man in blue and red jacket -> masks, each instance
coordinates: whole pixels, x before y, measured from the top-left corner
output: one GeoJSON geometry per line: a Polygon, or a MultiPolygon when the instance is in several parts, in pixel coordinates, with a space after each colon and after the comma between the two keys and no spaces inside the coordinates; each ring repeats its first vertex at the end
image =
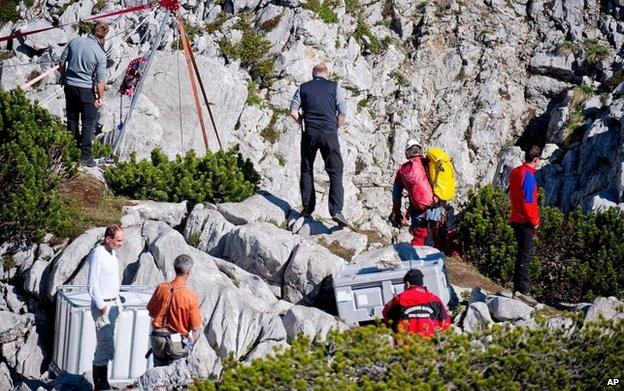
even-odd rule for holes
{"type": "Polygon", "coordinates": [[[540,162],[541,151],[540,147],[534,145],[525,153],[525,163],[513,169],[509,176],[509,196],[512,207],[510,219],[518,247],[514,276],[514,297],[534,307],[538,303],[530,294],[530,282],[529,267],[533,254],[534,245],[533,240],[536,230],[540,224],[540,219],[538,209],[538,196],[537,183],[535,177],[536,170],[540,162]]]}
{"type": "Polygon", "coordinates": [[[395,332],[403,331],[421,335],[425,337],[429,337],[434,334],[436,328],[445,331],[450,327],[450,318],[444,304],[439,297],[427,290],[423,283],[423,275],[421,271],[416,269],[410,269],[404,277],[404,291],[395,297],[389,302],[385,306],[382,313],[384,323],[390,324],[395,332]]]}

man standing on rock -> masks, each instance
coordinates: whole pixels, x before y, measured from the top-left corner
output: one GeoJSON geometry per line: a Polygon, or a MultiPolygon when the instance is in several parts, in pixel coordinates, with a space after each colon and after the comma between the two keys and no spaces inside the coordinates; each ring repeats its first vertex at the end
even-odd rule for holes
{"type": "Polygon", "coordinates": [[[525,154],[525,163],[513,169],[509,176],[509,196],[512,207],[510,218],[511,223],[518,246],[514,274],[514,297],[532,306],[537,305],[537,301],[530,295],[530,282],[529,267],[532,259],[534,247],[533,241],[536,231],[540,224],[540,219],[538,211],[538,192],[535,174],[540,162],[541,148],[533,144],[525,154]]]}
{"type": "Polygon", "coordinates": [[[166,366],[179,359],[186,357],[190,353],[190,348],[198,338],[201,328],[201,314],[199,308],[199,300],[197,296],[187,285],[193,264],[193,259],[189,256],[184,254],[177,257],[174,262],[174,269],[177,275],[172,281],[159,284],[152,296],[147,306],[150,315],[153,319],[152,326],[151,341],[152,351],[154,355],[154,367],[166,366]]]}
{"type": "Polygon", "coordinates": [[[415,334],[420,334],[425,337],[429,337],[433,335],[436,329],[444,331],[450,327],[450,318],[444,304],[439,297],[433,293],[428,291],[424,284],[424,277],[421,271],[417,269],[410,269],[404,277],[404,291],[396,296],[389,302],[385,306],[382,313],[384,323],[390,324],[395,332],[407,332],[415,334]]]}
{"type": "Polygon", "coordinates": [[[92,159],[92,145],[99,108],[104,104],[104,98],[107,60],[105,51],[103,47],[105,38],[109,30],[109,26],[103,22],[97,22],[94,26],[91,34],[74,38],[66,47],[61,56],[59,70],[63,81],[66,103],[67,129],[74,135],[77,145],[81,150],[81,161],[84,166],[93,167],[97,164],[92,159]],[[79,133],[78,126],[80,120],[82,124],[82,129],[79,133]]]}
{"type": "Polygon", "coordinates": [[[107,380],[108,368],[108,362],[114,358],[115,323],[122,308],[119,292],[120,283],[119,278],[119,263],[115,253],[122,246],[124,239],[124,231],[117,225],[112,225],[106,228],[103,242],[94,249],[89,256],[88,291],[92,301],[91,312],[95,323],[97,344],[93,361],[93,381],[95,390],[107,390],[111,388],[107,380]]]}
{"type": "Polygon", "coordinates": [[[328,70],[325,64],[315,65],[312,73],[313,79],[301,85],[297,90],[291,102],[290,109],[290,115],[299,124],[303,126],[301,142],[301,163],[300,186],[304,217],[310,217],[314,211],[316,202],[313,171],[316,154],[320,150],[330,182],[329,199],[329,212],[333,220],[342,227],[347,226],[348,223],[342,213],[344,198],[342,181],[343,165],[338,137],[338,128],[345,123],[346,115],[346,98],[344,92],[336,82],[328,80],[328,70]]]}

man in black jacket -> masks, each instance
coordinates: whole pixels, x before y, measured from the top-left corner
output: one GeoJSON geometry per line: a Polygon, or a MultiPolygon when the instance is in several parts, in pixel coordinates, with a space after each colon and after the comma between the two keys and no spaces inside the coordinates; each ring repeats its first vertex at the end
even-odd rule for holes
{"type": "Polygon", "coordinates": [[[329,211],[332,219],[342,227],[347,226],[348,222],[342,214],[344,195],[342,182],[343,164],[338,137],[338,128],[345,123],[346,113],[346,100],[344,92],[336,82],[328,80],[328,70],[325,64],[319,64],[313,67],[313,79],[303,84],[297,89],[290,106],[290,115],[298,124],[303,125],[301,144],[301,167],[300,186],[303,208],[302,214],[306,217],[311,216],[316,206],[313,171],[316,154],[320,150],[330,181],[329,204],[329,211]]]}

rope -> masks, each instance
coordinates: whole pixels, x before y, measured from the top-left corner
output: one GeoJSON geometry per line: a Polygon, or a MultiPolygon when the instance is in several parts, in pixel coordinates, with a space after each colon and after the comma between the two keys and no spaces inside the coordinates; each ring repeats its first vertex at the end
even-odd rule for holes
{"type": "MultiPolygon", "coordinates": [[[[178,107],[179,115],[179,125],[181,144],[181,150],[184,151],[184,137],[183,133],[182,114],[182,103],[181,79],[180,56],[180,46],[181,38],[176,42],[177,52],[177,62],[176,60],[177,68],[178,90],[178,99],[179,103],[178,107]]],[[[178,29],[174,30],[176,35],[178,34],[178,29]]]]}

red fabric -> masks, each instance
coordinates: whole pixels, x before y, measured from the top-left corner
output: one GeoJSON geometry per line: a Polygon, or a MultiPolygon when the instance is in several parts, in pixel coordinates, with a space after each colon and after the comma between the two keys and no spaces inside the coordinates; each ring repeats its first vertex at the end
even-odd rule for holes
{"type": "Polygon", "coordinates": [[[422,156],[418,156],[411,159],[407,162],[401,165],[398,170],[397,175],[400,179],[404,189],[407,191],[412,206],[417,210],[424,210],[433,204],[433,192],[427,176],[425,168],[422,161],[424,159],[422,156]]]}
{"type": "Polygon", "coordinates": [[[443,302],[434,294],[430,292],[423,286],[416,286],[401,293],[393,298],[390,302],[386,304],[382,312],[383,321],[387,323],[392,324],[395,331],[400,331],[409,332],[415,334],[420,334],[427,338],[433,335],[436,329],[447,330],[450,326],[451,322],[450,317],[443,302]]]}
{"type": "Polygon", "coordinates": [[[522,224],[529,222],[535,227],[539,226],[540,220],[538,209],[538,190],[535,181],[535,177],[536,169],[526,162],[524,164],[513,169],[509,176],[509,196],[512,207],[510,218],[511,222],[522,224]]]}
{"type": "Polygon", "coordinates": [[[413,236],[411,241],[411,245],[414,246],[424,246],[426,243],[426,241],[428,233],[427,227],[412,227],[414,228],[410,228],[410,231],[413,236]]]}

